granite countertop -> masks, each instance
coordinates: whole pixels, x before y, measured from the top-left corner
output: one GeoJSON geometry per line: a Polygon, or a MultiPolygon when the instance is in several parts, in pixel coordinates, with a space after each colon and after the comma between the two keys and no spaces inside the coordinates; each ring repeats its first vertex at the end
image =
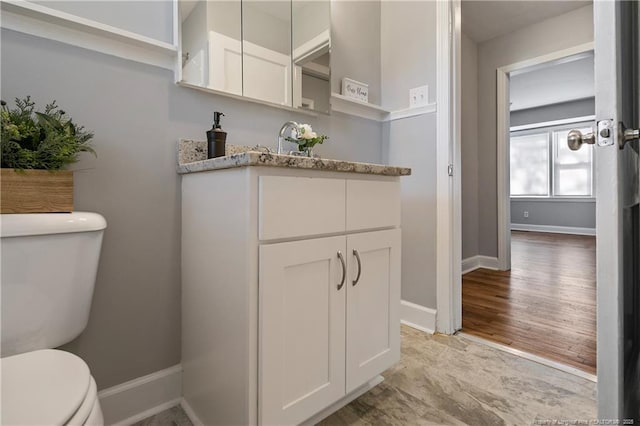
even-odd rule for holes
{"type": "Polygon", "coordinates": [[[207,149],[205,141],[180,140],[178,144],[178,162],[177,173],[184,174],[240,167],[254,166],[280,167],[358,173],[391,176],[406,176],[411,174],[410,168],[319,158],[278,154],[268,152],[265,148],[234,145],[227,145],[226,156],[206,160],[207,149]]]}

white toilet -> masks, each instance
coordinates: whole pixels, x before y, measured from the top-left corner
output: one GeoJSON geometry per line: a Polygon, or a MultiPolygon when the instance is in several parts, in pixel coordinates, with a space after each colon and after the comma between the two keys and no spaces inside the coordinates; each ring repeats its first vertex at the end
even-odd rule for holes
{"type": "Polygon", "coordinates": [[[97,213],[76,212],[53,214],[4,214],[0,216],[1,264],[1,412],[0,425],[103,425],[103,416],[97,396],[96,384],[86,363],[80,358],[70,353],[53,349],[76,338],[86,327],[89,316],[102,240],[107,221],[97,213]]]}

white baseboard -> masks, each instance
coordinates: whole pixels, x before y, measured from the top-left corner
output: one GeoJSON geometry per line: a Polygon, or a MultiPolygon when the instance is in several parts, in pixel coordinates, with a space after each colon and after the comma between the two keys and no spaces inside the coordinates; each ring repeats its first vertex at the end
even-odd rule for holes
{"type": "Polygon", "coordinates": [[[105,425],[130,425],[145,418],[156,414],[167,409],[180,404],[182,397],[182,365],[177,365],[166,369],[126,382],[98,392],[98,396],[105,420],[105,425]]]}
{"type": "Polygon", "coordinates": [[[403,300],[401,302],[401,323],[413,328],[432,334],[434,333],[436,326],[436,310],[419,305],[403,300]]]}
{"type": "Polygon", "coordinates": [[[198,417],[195,412],[191,407],[186,401],[183,397],[180,403],[185,413],[194,426],[204,426],[204,424],[198,417]]]}
{"type": "Polygon", "coordinates": [[[497,257],[492,257],[480,255],[478,255],[468,258],[462,260],[462,267],[461,265],[462,275],[472,271],[480,268],[484,268],[494,270],[499,270],[499,263],[497,257]]]}
{"type": "Polygon", "coordinates": [[[542,232],[549,233],[558,233],[565,234],[582,235],[595,236],[596,232],[595,228],[572,227],[558,226],[544,225],[522,224],[511,224],[511,230],[518,231],[542,232]]]}

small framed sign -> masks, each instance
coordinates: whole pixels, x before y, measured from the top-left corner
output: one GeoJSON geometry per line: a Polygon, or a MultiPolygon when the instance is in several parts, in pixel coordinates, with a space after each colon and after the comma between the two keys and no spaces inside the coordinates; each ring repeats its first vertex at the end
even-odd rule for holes
{"type": "Polygon", "coordinates": [[[364,102],[368,102],[368,84],[363,83],[347,78],[342,78],[342,95],[348,97],[364,102]]]}

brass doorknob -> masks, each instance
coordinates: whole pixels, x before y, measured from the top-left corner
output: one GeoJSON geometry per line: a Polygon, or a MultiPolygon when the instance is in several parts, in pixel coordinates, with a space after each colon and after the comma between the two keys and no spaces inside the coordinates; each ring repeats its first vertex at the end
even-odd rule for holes
{"type": "Polygon", "coordinates": [[[575,129],[568,132],[567,141],[568,146],[571,150],[575,151],[579,150],[584,143],[589,144],[594,144],[596,140],[595,133],[591,132],[583,135],[581,131],[575,129]]]}

